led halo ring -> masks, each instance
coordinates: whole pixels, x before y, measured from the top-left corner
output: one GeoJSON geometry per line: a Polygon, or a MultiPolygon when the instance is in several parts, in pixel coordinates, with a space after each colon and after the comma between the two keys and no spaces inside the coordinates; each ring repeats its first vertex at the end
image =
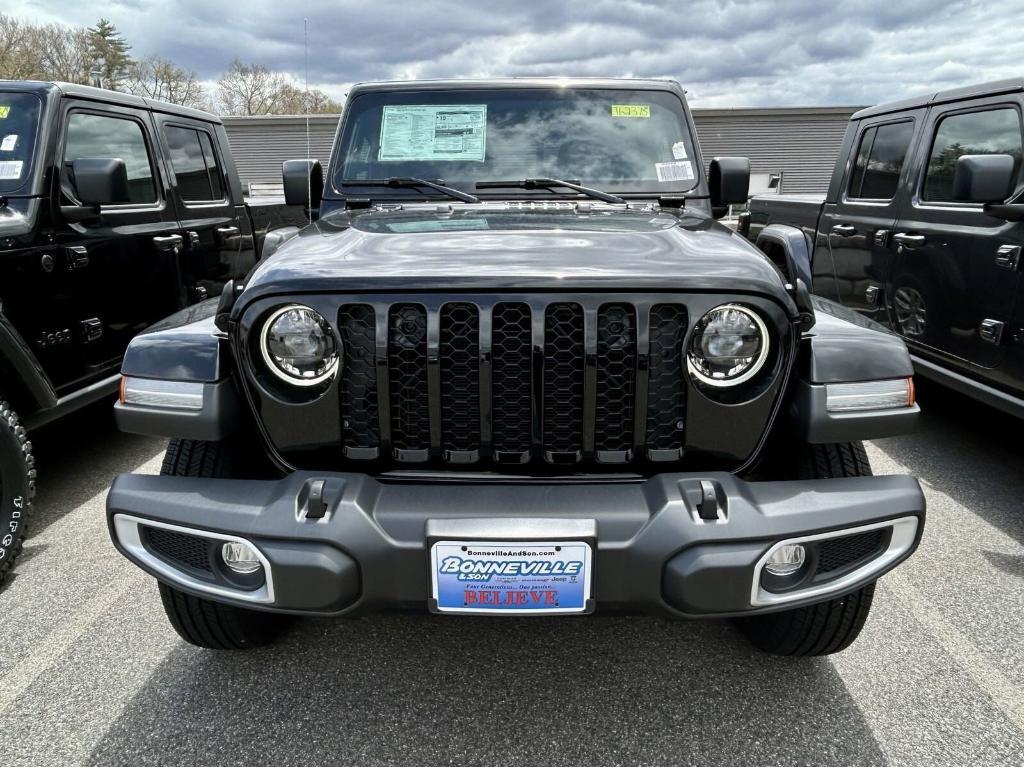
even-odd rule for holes
{"type": "Polygon", "coordinates": [[[341,345],[327,320],[313,308],[300,304],[290,304],[277,308],[264,322],[260,335],[260,351],[266,366],[276,377],[290,385],[308,387],[323,383],[335,375],[339,366],[341,354],[341,345]],[[270,355],[268,348],[268,339],[270,328],[276,319],[287,312],[296,309],[306,310],[323,320],[327,330],[334,339],[336,347],[335,359],[322,374],[314,378],[307,379],[294,377],[283,371],[270,355]]]}
{"type": "Polygon", "coordinates": [[[757,312],[746,306],[738,304],[724,304],[712,308],[698,320],[698,325],[713,312],[724,310],[736,310],[750,317],[754,322],[762,338],[762,343],[760,352],[747,371],[734,378],[728,379],[715,379],[707,376],[692,364],[689,346],[693,345],[694,339],[690,339],[685,353],[687,369],[690,375],[702,383],[717,388],[728,388],[746,382],[759,372],[767,359],[770,348],[770,337],[765,324],[757,312]]]}

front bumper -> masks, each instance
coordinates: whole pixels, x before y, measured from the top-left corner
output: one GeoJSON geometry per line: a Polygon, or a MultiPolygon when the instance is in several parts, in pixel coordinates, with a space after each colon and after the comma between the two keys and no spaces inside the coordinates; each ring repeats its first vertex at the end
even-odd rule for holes
{"type": "Polygon", "coordinates": [[[541,540],[557,538],[560,525],[577,533],[586,526],[595,545],[591,600],[595,609],[625,609],[692,617],[741,615],[782,609],[834,598],[871,582],[906,559],[918,545],[924,527],[925,501],[917,480],[906,476],[892,476],[752,483],[726,473],[664,474],[637,481],[432,482],[382,481],[363,474],[298,472],[276,481],[125,475],[117,477],[107,499],[108,524],[115,544],[123,554],[159,579],[189,593],[252,608],[305,614],[340,615],[390,608],[427,608],[431,591],[429,548],[431,540],[458,534],[468,540],[541,540]],[[812,548],[820,542],[880,530],[878,546],[824,578],[816,576],[800,587],[776,592],[765,589],[761,570],[771,549],[785,541],[802,541],[812,548]],[[262,585],[242,588],[217,572],[199,571],[146,543],[153,528],[212,541],[242,540],[257,549],[267,575],[262,585]],[[310,487],[323,487],[322,500],[310,497],[310,487]]]}

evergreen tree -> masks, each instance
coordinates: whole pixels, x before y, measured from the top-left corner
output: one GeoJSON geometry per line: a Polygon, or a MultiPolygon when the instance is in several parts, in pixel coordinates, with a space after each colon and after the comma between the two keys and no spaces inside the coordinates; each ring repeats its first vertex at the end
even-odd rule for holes
{"type": "Polygon", "coordinates": [[[94,27],[88,28],[89,44],[89,53],[100,70],[103,86],[113,90],[118,90],[128,74],[132,61],[128,52],[131,48],[122,35],[109,20],[101,18],[94,27]]]}

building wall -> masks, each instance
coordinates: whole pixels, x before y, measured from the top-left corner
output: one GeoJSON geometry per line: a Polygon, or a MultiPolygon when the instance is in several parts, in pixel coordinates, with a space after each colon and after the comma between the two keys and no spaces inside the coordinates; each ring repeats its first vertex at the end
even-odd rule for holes
{"type": "MultiPolygon", "coordinates": [[[[753,173],[783,173],[783,191],[790,193],[822,192],[826,190],[849,116],[860,107],[824,107],[818,108],[736,109],[694,109],[693,114],[705,160],[718,155],[737,155],[750,157],[753,173]]],[[[307,156],[306,118],[289,116],[229,118],[224,120],[230,143],[244,185],[253,182],[280,183],[283,160],[307,156]]],[[[311,155],[327,165],[338,120],[338,115],[317,115],[309,117],[309,142],[311,155]]]]}

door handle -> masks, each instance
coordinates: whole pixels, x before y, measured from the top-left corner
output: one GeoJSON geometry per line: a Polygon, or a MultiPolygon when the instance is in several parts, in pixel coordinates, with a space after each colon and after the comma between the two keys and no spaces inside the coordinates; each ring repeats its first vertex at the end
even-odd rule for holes
{"type": "Polygon", "coordinates": [[[184,242],[183,237],[177,233],[170,235],[153,237],[153,241],[158,250],[169,252],[177,252],[181,250],[184,242]]]}
{"type": "Polygon", "coordinates": [[[227,239],[239,236],[241,230],[236,226],[225,226],[216,228],[217,234],[224,239],[227,239]]]}
{"type": "Polygon", "coordinates": [[[926,239],[924,235],[913,235],[905,233],[895,233],[891,239],[901,245],[915,247],[921,246],[925,244],[926,239]]]}
{"type": "Polygon", "coordinates": [[[843,225],[834,225],[831,229],[831,234],[843,237],[848,237],[853,236],[856,232],[856,228],[851,225],[843,225]]]}

